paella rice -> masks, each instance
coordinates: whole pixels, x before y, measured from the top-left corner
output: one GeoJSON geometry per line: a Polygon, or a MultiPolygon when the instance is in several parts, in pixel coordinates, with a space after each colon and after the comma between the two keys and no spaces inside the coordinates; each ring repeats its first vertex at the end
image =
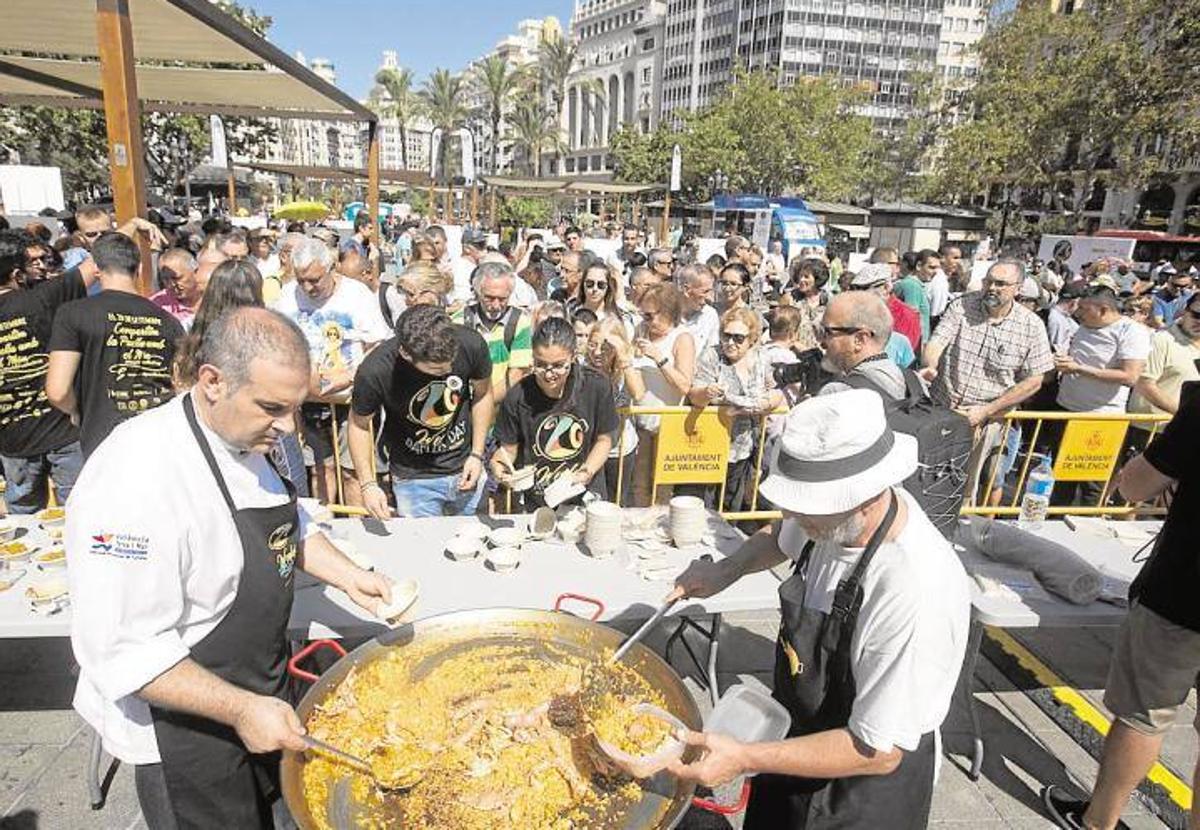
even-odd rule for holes
{"type": "Polygon", "coordinates": [[[611,817],[641,799],[642,788],[615,768],[597,747],[592,734],[596,717],[622,730],[615,707],[640,701],[664,707],[664,698],[634,669],[567,650],[549,643],[510,639],[475,639],[428,652],[417,646],[395,650],[351,670],[334,691],[315,707],[306,724],[311,735],[372,763],[373,778],[317,754],[307,755],[301,773],[305,796],[318,827],[331,828],[331,800],[339,787],[349,786],[356,811],[350,820],[355,827],[472,830],[583,830],[613,826],[611,817]],[[583,713],[584,729],[568,728],[551,712],[566,699],[583,713]]]}

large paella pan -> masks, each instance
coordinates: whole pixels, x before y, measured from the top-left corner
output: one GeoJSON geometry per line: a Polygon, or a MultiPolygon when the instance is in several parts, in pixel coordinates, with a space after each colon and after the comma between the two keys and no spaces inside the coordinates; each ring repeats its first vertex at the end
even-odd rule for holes
{"type": "MultiPolygon", "coordinates": [[[[620,631],[564,613],[519,609],[489,609],[450,613],[405,625],[360,646],[324,673],[306,693],[296,710],[311,735],[345,750],[365,755],[385,741],[402,748],[400,787],[381,787],[369,777],[314,753],[285,753],[281,782],[287,804],[301,829],[317,830],[365,827],[461,830],[519,828],[558,830],[626,830],[674,827],[688,808],[694,788],[663,773],[643,782],[612,774],[590,750],[594,743],[520,712],[536,713],[540,702],[578,683],[580,666],[598,666],[624,640],[620,631]]],[[[700,712],[677,674],[650,649],[637,645],[604,688],[657,704],[694,730],[701,728],[700,712]]]]}

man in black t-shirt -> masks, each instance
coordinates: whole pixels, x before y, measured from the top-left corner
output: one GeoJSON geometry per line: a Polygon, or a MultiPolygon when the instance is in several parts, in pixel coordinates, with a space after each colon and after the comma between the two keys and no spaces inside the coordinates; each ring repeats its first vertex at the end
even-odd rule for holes
{"type": "MultiPolygon", "coordinates": [[[[481,335],[453,322],[439,306],[412,305],[396,321],[396,335],[366,355],[354,378],[347,440],[355,470],[373,469],[372,419],[383,409],[382,442],[388,456],[397,514],[408,517],[474,514],[483,492],[483,453],[494,410],[491,381],[492,367],[487,345],[481,335]]],[[[390,516],[386,496],[375,477],[361,474],[364,504],[371,515],[382,520],[390,516]]]]}
{"type": "Polygon", "coordinates": [[[122,233],[106,232],[93,243],[92,249],[103,290],[97,295],[63,304],[55,318],[49,344],[50,354],[45,390],[50,403],[79,425],[82,450],[85,460],[119,423],[144,411],[158,406],[173,398],[172,368],[177,341],[184,336],[184,329],[173,316],[137,293],[136,280],[140,265],[140,252],[136,243],[122,233]]]}
{"type": "Polygon", "coordinates": [[[48,503],[48,477],[54,481],[58,503],[64,503],[83,464],[78,432],[66,416],[49,404],[45,390],[50,334],[55,313],[63,303],[86,296],[87,288],[95,279],[97,270],[90,258],[60,277],[36,283],[26,290],[23,279],[29,248],[27,234],[10,230],[0,232],[0,456],[6,481],[5,500],[11,514],[29,514],[43,509],[48,503]]]}
{"type": "MultiPolygon", "coordinates": [[[[1200,679],[1200,519],[1200,470],[1194,462],[1200,455],[1200,386],[1185,384],[1178,413],[1143,453],[1124,466],[1117,479],[1121,495],[1132,502],[1147,501],[1174,488],[1169,511],[1151,555],[1130,589],[1130,610],[1119,632],[1105,688],[1104,704],[1116,717],[1106,739],[1095,791],[1089,802],[1071,800],[1055,785],[1044,790],[1044,801],[1052,817],[1064,828],[1122,826],[1118,819],[1129,797],[1156,761],[1165,735],[1174,725],[1178,711],[1200,679]]],[[[1193,799],[1191,827],[1200,827],[1200,799],[1193,799]]],[[[1193,775],[1200,781],[1200,764],[1193,775]]]]}

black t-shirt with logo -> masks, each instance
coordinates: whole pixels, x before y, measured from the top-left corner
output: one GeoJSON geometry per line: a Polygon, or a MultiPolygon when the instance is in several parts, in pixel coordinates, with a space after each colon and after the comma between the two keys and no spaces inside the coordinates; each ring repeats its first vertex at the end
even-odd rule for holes
{"type": "Polygon", "coordinates": [[[598,436],[615,432],[619,426],[611,384],[596,371],[575,363],[562,398],[554,400],[543,393],[532,374],[508,391],[501,405],[496,424],[496,437],[501,445],[518,444],[518,466],[536,465],[536,472],[532,492],[539,501],[545,488],[558,477],[581,469],[598,436]]]}
{"type": "Polygon", "coordinates": [[[1197,541],[1200,537],[1200,470],[1194,462],[1200,455],[1200,390],[1187,383],[1184,388],[1183,404],[1177,414],[1147,448],[1144,457],[1156,470],[1178,482],[1167,516],[1151,557],[1143,566],[1131,590],[1131,595],[1147,608],[1177,625],[1200,633],[1200,549],[1197,541]]]}
{"type": "Polygon", "coordinates": [[[50,351],[75,351],[82,356],[75,377],[75,389],[81,420],[80,430],[82,450],[85,458],[124,420],[165,403],[173,397],[172,368],[177,342],[185,335],[181,324],[167,312],[145,298],[132,293],[106,290],[94,296],[65,303],[56,316],[50,341],[50,351]]]}
{"type": "Polygon", "coordinates": [[[49,359],[49,344],[55,312],[64,303],[85,297],[88,290],[77,268],[58,278],[44,281],[27,290],[16,290],[0,295],[0,456],[30,458],[61,448],[79,439],[78,432],[65,414],[50,405],[45,392],[45,382],[49,359]]]}
{"type": "Polygon", "coordinates": [[[352,396],[352,409],[361,416],[373,416],[382,408],[384,412],[381,434],[393,475],[402,478],[436,478],[459,473],[471,451],[471,382],[490,378],[492,366],[487,344],[479,334],[461,325],[452,327],[459,346],[449,376],[441,377],[425,374],[398,353],[398,338],[392,338],[379,345],[366,356],[356,372],[352,396]]]}

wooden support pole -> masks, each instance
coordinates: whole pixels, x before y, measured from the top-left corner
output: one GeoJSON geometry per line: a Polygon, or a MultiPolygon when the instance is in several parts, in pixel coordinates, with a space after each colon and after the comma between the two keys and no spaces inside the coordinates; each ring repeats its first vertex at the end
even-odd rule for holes
{"type": "Polygon", "coordinates": [[[490,189],[489,212],[489,227],[492,231],[497,229],[497,192],[494,187],[490,189]]]}
{"type": "Polygon", "coordinates": [[[470,225],[475,226],[477,222],[478,204],[478,186],[472,185],[471,189],[470,212],[470,225]]]}
{"type": "Polygon", "coordinates": [[[640,201],[640,197],[634,199],[632,207],[632,224],[639,227],[640,213],[640,209],[641,205],[640,201]]]}
{"type": "Polygon", "coordinates": [[[445,192],[444,211],[444,218],[447,224],[454,224],[453,219],[453,190],[452,186],[448,185],[445,192]]]}
{"type": "MultiPolygon", "coordinates": [[[[129,0],[96,0],[97,40],[109,152],[112,192],[117,223],[122,224],[137,216],[146,217],[146,200],[144,156],[140,117],[140,105],[136,83],[134,46],[129,11],[129,0]]],[[[142,253],[138,289],[143,296],[149,294],[152,288],[150,243],[144,234],[138,233],[137,240],[142,253]]]]}
{"type": "Polygon", "coordinates": [[[620,224],[622,221],[621,217],[622,213],[622,202],[620,194],[617,194],[616,199],[616,221],[620,224]]]}
{"type": "Polygon", "coordinates": [[[227,182],[229,209],[229,216],[236,215],[237,204],[236,187],[236,181],[231,161],[227,171],[227,182]]]}
{"type": "Polygon", "coordinates": [[[380,237],[378,232],[379,224],[380,176],[380,133],[378,122],[371,120],[368,124],[367,183],[367,191],[366,208],[371,218],[371,237],[378,246],[380,237]]]}

